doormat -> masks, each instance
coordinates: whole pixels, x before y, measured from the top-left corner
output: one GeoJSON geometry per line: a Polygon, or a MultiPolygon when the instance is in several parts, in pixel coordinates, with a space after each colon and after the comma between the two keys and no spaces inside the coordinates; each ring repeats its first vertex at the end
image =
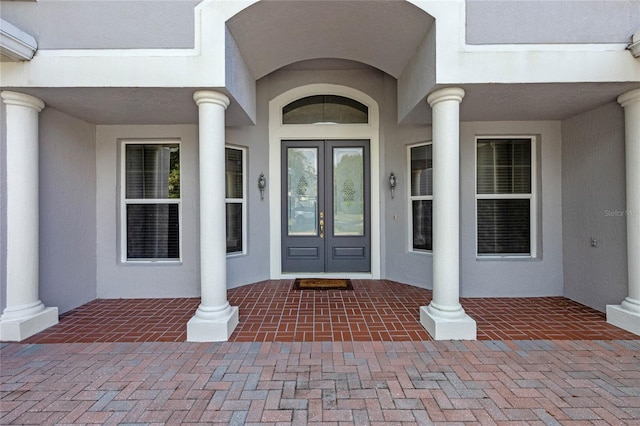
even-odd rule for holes
{"type": "Polygon", "coordinates": [[[353,288],[350,279],[333,279],[301,278],[294,280],[293,289],[297,290],[353,290],[353,288]]]}

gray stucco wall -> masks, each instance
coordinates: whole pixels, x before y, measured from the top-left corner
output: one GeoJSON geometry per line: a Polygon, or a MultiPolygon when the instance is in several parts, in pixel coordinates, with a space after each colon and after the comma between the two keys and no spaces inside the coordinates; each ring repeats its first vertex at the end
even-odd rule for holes
{"type": "Polygon", "coordinates": [[[269,203],[271,180],[269,173],[269,162],[268,91],[263,83],[258,83],[256,88],[257,104],[257,117],[255,126],[231,127],[226,128],[226,144],[247,148],[247,158],[246,169],[248,174],[247,179],[247,246],[246,253],[241,255],[232,255],[227,258],[227,271],[228,287],[232,288],[269,279],[269,254],[270,248],[268,223],[272,222],[269,213],[269,203]],[[267,180],[267,184],[264,195],[264,200],[261,200],[257,184],[260,173],[264,173],[267,180]]]}
{"type": "Polygon", "coordinates": [[[97,127],[96,148],[97,188],[97,298],[134,298],[195,297],[200,294],[199,263],[198,208],[197,125],[177,125],[107,126],[101,125],[97,127]],[[118,189],[120,185],[120,170],[122,139],[181,140],[182,258],[182,263],[121,263],[120,239],[121,235],[120,220],[120,209],[121,205],[118,189]]]}
{"type": "MultiPolygon", "coordinates": [[[[199,262],[197,162],[197,126],[142,126],[98,126],[96,146],[97,182],[97,296],[103,298],[136,297],[190,297],[199,295],[199,262]],[[123,264],[119,259],[119,202],[117,190],[120,139],[181,138],[183,207],[183,262],[179,265],[145,264],[123,264]]],[[[387,181],[389,172],[394,169],[401,180],[406,176],[404,145],[427,140],[429,130],[427,126],[397,126],[396,81],[378,70],[366,69],[313,71],[283,70],[272,73],[257,82],[256,126],[230,127],[226,128],[226,143],[247,148],[247,171],[248,245],[246,254],[229,256],[227,262],[228,288],[258,282],[269,278],[269,227],[264,225],[275,220],[269,217],[268,200],[270,195],[269,156],[269,101],[288,90],[303,85],[317,83],[340,84],[353,87],[373,97],[380,105],[380,151],[381,187],[382,269],[383,275],[403,282],[430,287],[430,256],[423,254],[406,254],[407,238],[406,195],[398,196],[391,202],[387,181]],[[264,200],[260,199],[256,184],[259,174],[264,172],[268,182],[264,200]],[[398,219],[384,212],[388,205],[393,205],[398,219]]]]}
{"type": "Polygon", "coordinates": [[[469,44],[550,43],[627,43],[631,41],[631,36],[640,29],[640,3],[636,0],[595,0],[591,1],[577,0],[572,1],[508,0],[467,0],[466,7],[467,30],[466,37],[469,44]]]}
{"type": "MultiPolygon", "coordinates": [[[[562,197],[560,185],[561,173],[561,135],[559,122],[473,122],[461,123],[460,186],[460,217],[461,297],[489,297],[546,296],[561,295],[563,290],[561,220],[562,197]],[[538,177],[540,189],[538,196],[538,256],[534,259],[476,259],[475,181],[475,136],[523,135],[536,137],[540,157],[538,161],[538,177]]],[[[432,288],[432,257],[431,253],[411,252],[409,232],[410,221],[407,185],[407,146],[431,140],[431,128],[427,126],[397,126],[387,117],[382,121],[388,124],[383,131],[387,142],[384,157],[382,197],[385,201],[383,247],[385,270],[382,277],[426,288],[432,288]],[[386,180],[390,171],[394,171],[398,177],[395,199],[391,199],[386,180]]]]}
{"type": "MultiPolygon", "coordinates": [[[[547,296],[563,294],[562,208],[561,175],[562,147],[560,122],[477,122],[461,124],[461,294],[468,297],[491,296],[547,296]],[[536,137],[539,156],[538,167],[538,256],[534,259],[477,259],[475,253],[475,139],[476,135],[532,135],[536,137]]],[[[182,297],[199,295],[199,268],[197,158],[197,126],[97,126],[97,257],[98,297],[182,297]],[[119,202],[117,190],[120,138],[178,138],[182,139],[183,237],[183,261],[181,265],[141,264],[122,264],[119,260],[119,202]]],[[[257,82],[256,126],[227,127],[225,143],[247,148],[247,172],[248,245],[246,254],[229,256],[227,260],[228,288],[267,280],[270,275],[270,237],[268,224],[280,219],[270,217],[268,207],[272,178],[269,174],[269,101],[290,89],[314,83],[338,84],[352,87],[373,97],[380,106],[380,199],[381,277],[426,288],[432,288],[432,254],[410,252],[407,168],[407,146],[431,140],[431,127],[424,125],[397,125],[397,81],[381,72],[370,68],[305,71],[294,67],[272,73],[257,82]],[[265,173],[268,183],[263,201],[255,184],[260,173],[265,173]],[[395,172],[399,182],[393,200],[388,187],[388,177],[391,170],[395,172]]]]}
{"type": "MultiPolygon", "coordinates": [[[[249,178],[248,182],[249,224],[249,251],[246,256],[232,257],[228,259],[228,278],[230,287],[256,282],[269,278],[269,228],[265,225],[266,221],[280,220],[269,217],[268,207],[269,187],[265,193],[265,200],[261,202],[256,185],[258,176],[263,171],[268,177],[269,160],[268,156],[269,142],[269,101],[289,90],[300,86],[317,83],[338,84],[352,87],[365,93],[375,99],[380,108],[380,162],[381,178],[386,181],[389,172],[387,164],[388,158],[396,155],[397,148],[389,147],[387,141],[395,141],[398,130],[397,121],[395,80],[380,71],[358,66],[359,69],[341,69],[310,71],[287,69],[274,72],[259,80],[257,84],[257,126],[227,128],[227,143],[249,147],[249,178]]],[[[384,229],[389,226],[390,219],[384,214],[389,199],[388,188],[383,182],[381,189],[381,197],[382,259],[381,268],[383,272],[390,267],[384,260],[388,248],[384,241],[384,229]]],[[[422,275],[418,262],[409,262],[411,267],[406,269],[415,273],[409,277],[418,281],[422,275]]],[[[424,133],[429,129],[424,125],[419,133],[424,133]]],[[[413,134],[406,136],[407,140],[413,141],[413,134]]]]}
{"type": "Polygon", "coordinates": [[[95,168],[95,126],[52,109],[46,107],[40,114],[40,298],[46,306],[57,306],[62,313],[96,298],[96,211],[95,188],[96,179],[95,168]]]}
{"type": "MultiPolygon", "coordinates": [[[[192,48],[194,39],[194,8],[201,0],[138,0],[113,2],[108,0],[77,1],[73,0],[43,1],[12,1],[2,0],[1,5],[3,18],[35,37],[41,49],[118,48],[192,48]]],[[[472,44],[533,43],[626,43],[638,28],[640,9],[637,0],[551,1],[527,0],[466,0],[467,42],[472,44]]]]}
{"type": "Polygon", "coordinates": [[[604,312],[606,304],[619,304],[627,295],[626,218],[613,213],[625,211],[625,190],[624,117],[622,108],[614,102],[599,108],[562,121],[563,147],[562,183],[563,197],[562,213],[563,219],[564,261],[564,296],[604,312]],[[591,247],[591,237],[598,239],[598,247],[591,247]]]}
{"type": "Polygon", "coordinates": [[[395,86],[392,81],[385,84],[385,94],[386,102],[385,107],[381,109],[381,132],[386,142],[382,157],[381,172],[381,195],[385,208],[381,215],[383,227],[382,240],[383,267],[382,276],[395,281],[414,285],[424,288],[432,288],[432,255],[425,252],[415,252],[408,250],[412,242],[409,232],[412,220],[409,213],[409,200],[408,162],[407,147],[414,144],[431,140],[431,127],[424,125],[397,125],[395,86]],[[390,172],[396,173],[397,181],[394,198],[391,198],[388,181],[390,172]]]}
{"type": "Polygon", "coordinates": [[[460,217],[461,295],[468,297],[504,297],[549,296],[562,295],[563,287],[562,214],[562,193],[561,189],[562,145],[560,122],[554,121],[524,122],[470,122],[461,124],[460,181],[460,217]],[[537,229],[538,252],[536,258],[510,259],[480,259],[476,257],[476,238],[475,177],[476,136],[516,136],[535,136],[538,156],[537,173],[538,190],[536,196],[538,209],[537,218],[537,229]]]}
{"type": "Polygon", "coordinates": [[[100,0],[84,1],[70,0],[42,1],[1,1],[0,6],[2,13],[2,18],[36,38],[39,49],[76,49],[89,48],[96,49],[119,48],[192,48],[194,43],[194,8],[201,0],[142,0],[120,1],[100,0]]]}

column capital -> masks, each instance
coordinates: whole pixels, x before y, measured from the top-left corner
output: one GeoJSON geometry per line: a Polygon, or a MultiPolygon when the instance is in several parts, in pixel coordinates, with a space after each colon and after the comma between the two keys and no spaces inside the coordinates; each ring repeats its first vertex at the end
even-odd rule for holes
{"type": "Polygon", "coordinates": [[[216,91],[208,90],[202,90],[194,92],[193,98],[197,105],[204,103],[210,103],[219,105],[226,109],[230,103],[230,99],[224,94],[216,91]]]}
{"type": "Polygon", "coordinates": [[[440,102],[445,101],[453,100],[459,103],[461,102],[465,94],[465,92],[462,88],[454,87],[444,88],[436,91],[432,93],[427,97],[427,101],[431,107],[440,102]]]}
{"type": "Polygon", "coordinates": [[[627,92],[621,95],[617,98],[617,102],[624,108],[629,105],[635,103],[640,102],[640,89],[636,89],[627,92]]]}
{"type": "Polygon", "coordinates": [[[31,108],[37,110],[38,113],[45,107],[45,103],[41,100],[33,96],[17,92],[9,91],[2,91],[0,94],[5,104],[10,105],[22,106],[31,108]]]}

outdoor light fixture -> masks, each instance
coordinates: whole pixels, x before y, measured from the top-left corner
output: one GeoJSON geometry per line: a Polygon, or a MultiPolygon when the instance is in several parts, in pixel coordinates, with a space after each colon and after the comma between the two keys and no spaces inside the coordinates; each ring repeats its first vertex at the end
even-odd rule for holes
{"type": "Polygon", "coordinates": [[[258,179],[257,185],[259,190],[260,190],[261,196],[261,200],[265,199],[264,198],[264,191],[266,187],[266,179],[264,175],[264,173],[261,173],[258,179]]]}
{"type": "Polygon", "coordinates": [[[391,192],[391,198],[394,198],[394,191],[397,184],[397,181],[396,176],[394,172],[391,172],[389,176],[389,184],[391,192]]]}

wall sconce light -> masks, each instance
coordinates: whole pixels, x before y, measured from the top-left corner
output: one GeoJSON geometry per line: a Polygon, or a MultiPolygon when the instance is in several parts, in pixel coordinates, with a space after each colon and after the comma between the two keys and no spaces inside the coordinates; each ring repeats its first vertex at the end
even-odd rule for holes
{"type": "Polygon", "coordinates": [[[259,190],[260,190],[261,196],[261,200],[265,199],[264,198],[264,191],[266,187],[266,179],[264,175],[264,173],[261,173],[258,179],[257,185],[259,190]]]}
{"type": "Polygon", "coordinates": [[[394,198],[394,192],[395,188],[397,185],[397,181],[396,176],[394,172],[391,172],[389,176],[389,184],[391,192],[391,198],[394,198]]]}

